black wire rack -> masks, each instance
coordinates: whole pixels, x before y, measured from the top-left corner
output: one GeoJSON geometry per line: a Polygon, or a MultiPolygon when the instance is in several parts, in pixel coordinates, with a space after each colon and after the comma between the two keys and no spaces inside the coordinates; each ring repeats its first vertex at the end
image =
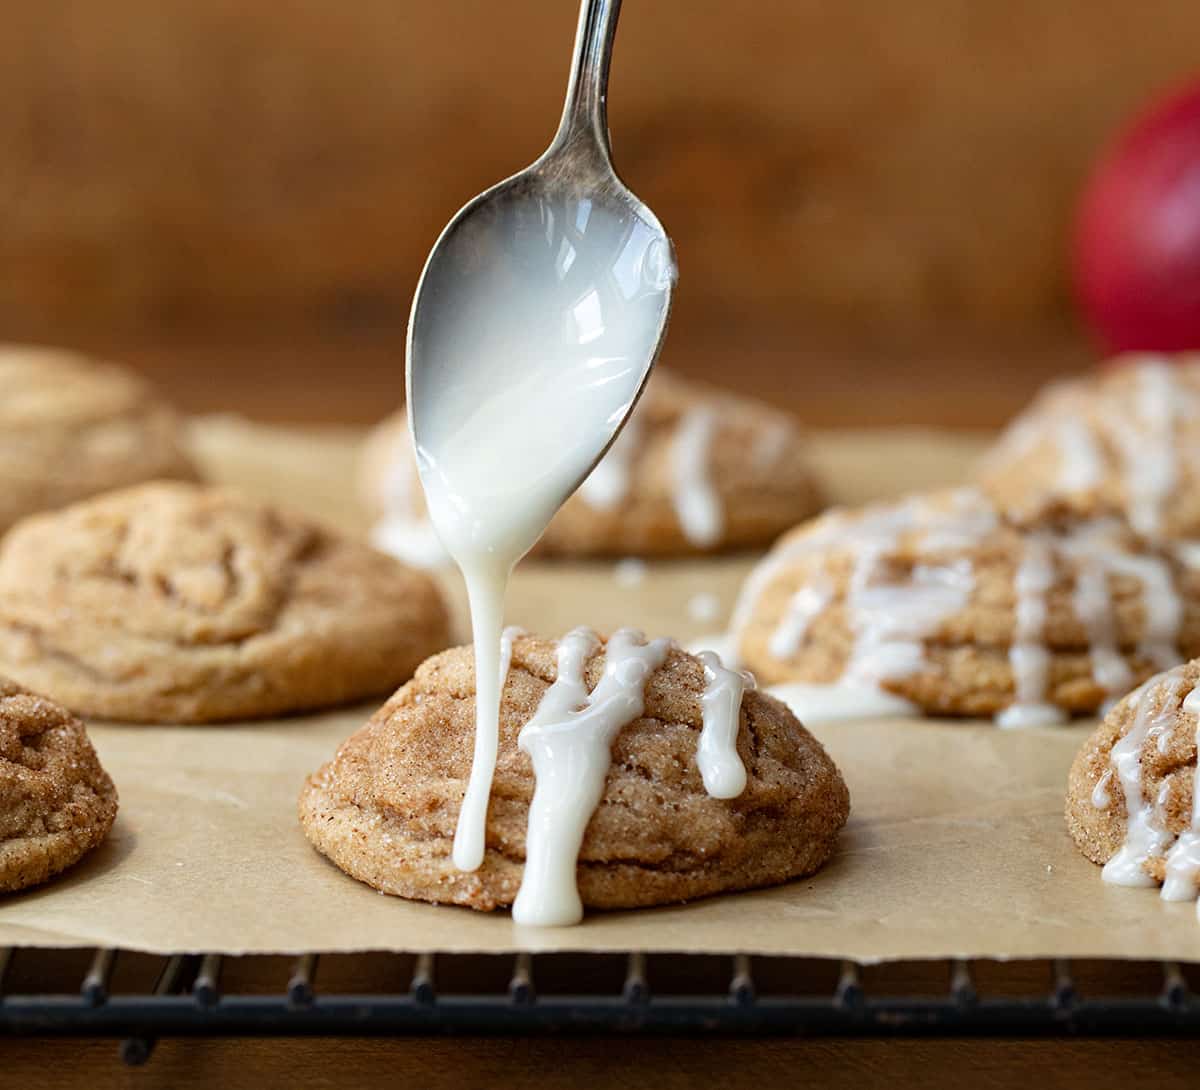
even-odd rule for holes
{"type": "Polygon", "coordinates": [[[1089,989],[1087,975],[1110,963],[956,961],[913,963],[902,973],[848,962],[772,957],[626,954],[528,955],[304,955],[297,958],[227,958],[215,954],[160,957],[102,949],[66,951],[0,949],[0,1031],[8,1035],[117,1037],[126,1063],[145,1063],[160,1036],[384,1036],[453,1033],[526,1035],[533,1034],[718,1033],[760,1035],[1188,1036],[1200,1033],[1200,1001],[1187,980],[1194,967],[1172,962],[1121,963],[1119,991],[1089,989]]]}

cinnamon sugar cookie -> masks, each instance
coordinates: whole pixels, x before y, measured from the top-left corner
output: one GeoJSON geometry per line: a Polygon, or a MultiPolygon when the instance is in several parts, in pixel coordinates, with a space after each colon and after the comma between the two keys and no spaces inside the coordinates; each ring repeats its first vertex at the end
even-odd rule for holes
{"type": "MultiPolygon", "coordinates": [[[[743,694],[733,737],[745,778],[735,798],[715,798],[707,792],[712,776],[700,770],[705,714],[701,701],[710,685],[704,662],[666,643],[657,649],[658,666],[636,677],[645,704],[611,741],[611,763],[578,852],[575,876],[583,904],[603,908],[647,906],[786,881],[814,871],[828,859],[848,812],[848,793],[840,774],[819,743],[775,699],[751,690],[743,694]]],[[[469,648],[455,648],[431,659],[302,788],[299,806],[301,823],[313,845],[349,874],[381,890],[406,897],[488,910],[512,904],[523,881],[535,765],[517,742],[560,674],[567,642],[584,640],[577,664],[581,682],[593,696],[606,674],[606,660],[620,641],[636,644],[640,635],[622,631],[605,643],[582,629],[558,643],[530,636],[513,636],[501,710],[499,755],[488,814],[485,860],[477,872],[461,873],[451,861],[451,845],[471,766],[474,729],[474,668],[469,648]]]]}
{"type": "Polygon", "coordinates": [[[58,512],[31,517],[14,528],[0,545],[0,670],[83,714],[139,722],[190,722],[265,717],[354,700],[389,689],[408,677],[423,658],[448,643],[448,612],[433,580],[364,545],[341,537],[303,519],[223,489],[179,483],[152,483],[89,500],[58,512]]]}
{"type": "MultiPolygon", "coordinates": [[[[791,417],[763,404],[657,371],[622,434],[588,479],[556,516],[535,550],[542,555],[583,556],[638,555],[688,555],[764,544],[820,507],[820,495],[799,429],[791,417]]],[[[364,449],[362,491],[376,523],[374,539],[379,546],[418,563],[437,556],[437,543],[428,526],[404,414],[399,412],[377,428],[364,449]]]]}
{"type": "Polygon", "coordinates": [[[82,722],[58,705],[0,678],[0,890],[13,891],[41,883],[73,864],[102,841],[113,824],[118,806],[116,789],[99,762],[82,722]]]}
{"type": "Polygon", "coordinates": [[[197,473],[184,451],[178,416],[137,377],[116,367],[93,362],[70,352],[42,348],[12,346],[0,347],[0,530],[28,514],[58,507],[101,492],[157,478],[195,479],[197,473]]]}
{"type": "Polygon", "coordinates": [[[1197,749],[1200,733],[1200,662],[1193,661],[1156,676],[1117,704],[1082,748],[1070,771],[1066,804],[1066,822],[1078,849],[1091,861],[1104,865],[1103,879],[1117,885],[1139,886],[1162,885],[1161,896],[1167,900],[1193,900],[1200,888],[1200,809],[1197,805],[1197,749]]]}
{"type": "Polygon", "coordinates": [[[1200,574],[1172,553],[1146,546],[1118,524],[1084,524],[1067,531],[1027,532],[1006,523],[979,492],[968,489],[910,497],[894,503],[829,513],[784,537],[748,580],[734,618],[740,658],[765,683],[802,683],[797,706],[840,703],[873,711],[880,693],[909,702],[881,709],[956,715],[999,715],[1003,726],[1053,722],[1070,713],[1092,712],[1157,671],[1200,652],[1200,574]]]}
{"type": "Polygon", "coordinates": [[[1150,540],[1179,540],[1200,537],[1200,354],[1177,357],[1122,356],[1094,376],[1050,385],[1012,424],[985,459],[980,474],[980,484],[1011,520],[1033,526],[1114,516],[1123,519],[1135,532],[1150,540]]]}

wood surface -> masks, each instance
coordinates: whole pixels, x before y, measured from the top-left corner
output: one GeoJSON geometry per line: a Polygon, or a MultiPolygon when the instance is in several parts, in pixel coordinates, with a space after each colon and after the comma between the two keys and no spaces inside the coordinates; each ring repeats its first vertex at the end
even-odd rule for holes
{"type": "MultiPolygon", "coordinates": [[[[811,426],[843,427],[922,426],[962,429],[993,429],[1007,421],[1046,380],[1093,367],[1098,355],[1080,338],[1067,334],[987,336],[933,331],[927,335],[862,337],[804,329],[788,330],[739,325],[704,331],[673,322],[661,363],[690,376],[769,400],[811,426]]],[[[271,337],[249,331],[242,336],[155,337],[81,334],[64,338],[68,345],[128,364],[148,376],[186,412],[237,412],[265,421],[308,424],[371,424],[396,408],[403,399],[404,337],[400,331],[334,338],[271,337]]]]}
{"type": "MultiPolygon", "coordinates": [[[[4,0],[0,60],[0,329],[208,329],[232,325],[321,331],[402,326],[416,275],[439,229],[462,201],[535,157],[557,121],[576,9],[569,0],[419,2],[414,0],[246,2],[242,0],[108,0],[104,3],[4,0]]],[[[613,69],[611,115],[618,164],[677,240],[682,271],[677,322],[921,328],[943,323],[994,330],[1066,321],[1065,243],[1073,200],[1090,161],[1128,111],[1196,69],[1200,8],[1193,0],[1099,3],[1089,0],[757,0],[656,0],[625,5],[613,69]]]]}
{"type": "Polygon", "coordinates": [[[1075,1090],[1144,1086],[1160,1090],[1194,1090],[1196,1080],[1193,1042],[1018,1040],[1011,1041],[706,1039],[586,1039],[421,1038],[408,1040],[162,1041],[146,1068],[122,1068],[115,1041],[4,1042],[0,1086],[44,1090],[193,1090],[200,1087],[227,1090],[302,1087],[306,1090],[367,1090],[371,1088],[426,1090],[587,1088],[591,1090],[689,1090],[748,1087],[822,1088],[826,1090],[931,1090],[935,1088],[1075,1090]]]}

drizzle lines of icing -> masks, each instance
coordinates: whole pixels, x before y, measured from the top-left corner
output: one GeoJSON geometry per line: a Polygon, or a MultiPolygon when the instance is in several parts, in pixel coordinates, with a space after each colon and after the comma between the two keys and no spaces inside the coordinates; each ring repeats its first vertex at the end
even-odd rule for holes
{"type": "MultiPolygon", "coordinates": [[[[646,682],[663,663],[673,644],[664,638],[647,643],[641,632],[621,628],[606,642],[603,677],[589,694],[584,675],[587,662],[602,646],[592,630],[577,627],[557,644],[557,675],[519,736],[518,746],[532,758],[536,785],[529,812],[523,880],[513,905],[513,920],[522,925],[555,926],[579,922],[583,909],[576,882],[576,867],[586,828],[603,795],[613,743],[622,728],[643,714],[646,682]]],[[[745,790],[746,772],[736,749],[742,695],[754,680],[722,666],[717,656],[709,651],[700,656],[706,684],[701,698],[702,722],[696,758],[707,793],[716,798],[734,798],[745,790]]]]}

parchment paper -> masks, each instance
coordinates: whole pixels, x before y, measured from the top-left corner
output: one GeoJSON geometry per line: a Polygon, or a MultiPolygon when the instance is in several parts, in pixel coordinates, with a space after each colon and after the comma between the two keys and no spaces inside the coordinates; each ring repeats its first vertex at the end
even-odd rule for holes
{"type": "MultiPolygon", "coordinates": [[[[852,794],[852,815],[835,859],[816,876],[787,886],[646,911],[591,914],[581,927],[550,930],[515,929],[507,915],[415,904],[380,895],[341,873],[308,846],[294,814],[299,785],[371,711],[366,707],[281,721],[205,728],[92,727],[92,736],[121,793],[121,811],[109,841],[59,880],[0,902],[0,945],[104,945],[154,952],[270,953],[383,949],[403,951],[630,950],[784,953],[872,960],[958,956],[1200,958],[1200,929],[1194,904],[1162,904],[1154,891],[1110,888],[1072,846],[1061,819],[1065,772],[1091,724],[1007,733],[987,725],[948,721],[896,720],[825,726],[815,730],[844,772],[852,794]]],[[[608,564],[529,566],[519,573],[512,592],[511,619],[554,635],[575,624],[640,624],[650,633],[690,638],[720,626],[690,617],[687,602],[699,590],[716,592],[725,616],[752,557],[653,565],[641,586],[621,587],[608,564]]],[[[360,528],[351,488],[354,436],[336,433],[298,435],[221,418],[197,426],[196,443],[212,473],[354,528],[360,528]]],[[[851,502],[959,479],[979,442],[968,437],[876,433],[819,436],[817,452],[837,499],[851,502]]]]}

